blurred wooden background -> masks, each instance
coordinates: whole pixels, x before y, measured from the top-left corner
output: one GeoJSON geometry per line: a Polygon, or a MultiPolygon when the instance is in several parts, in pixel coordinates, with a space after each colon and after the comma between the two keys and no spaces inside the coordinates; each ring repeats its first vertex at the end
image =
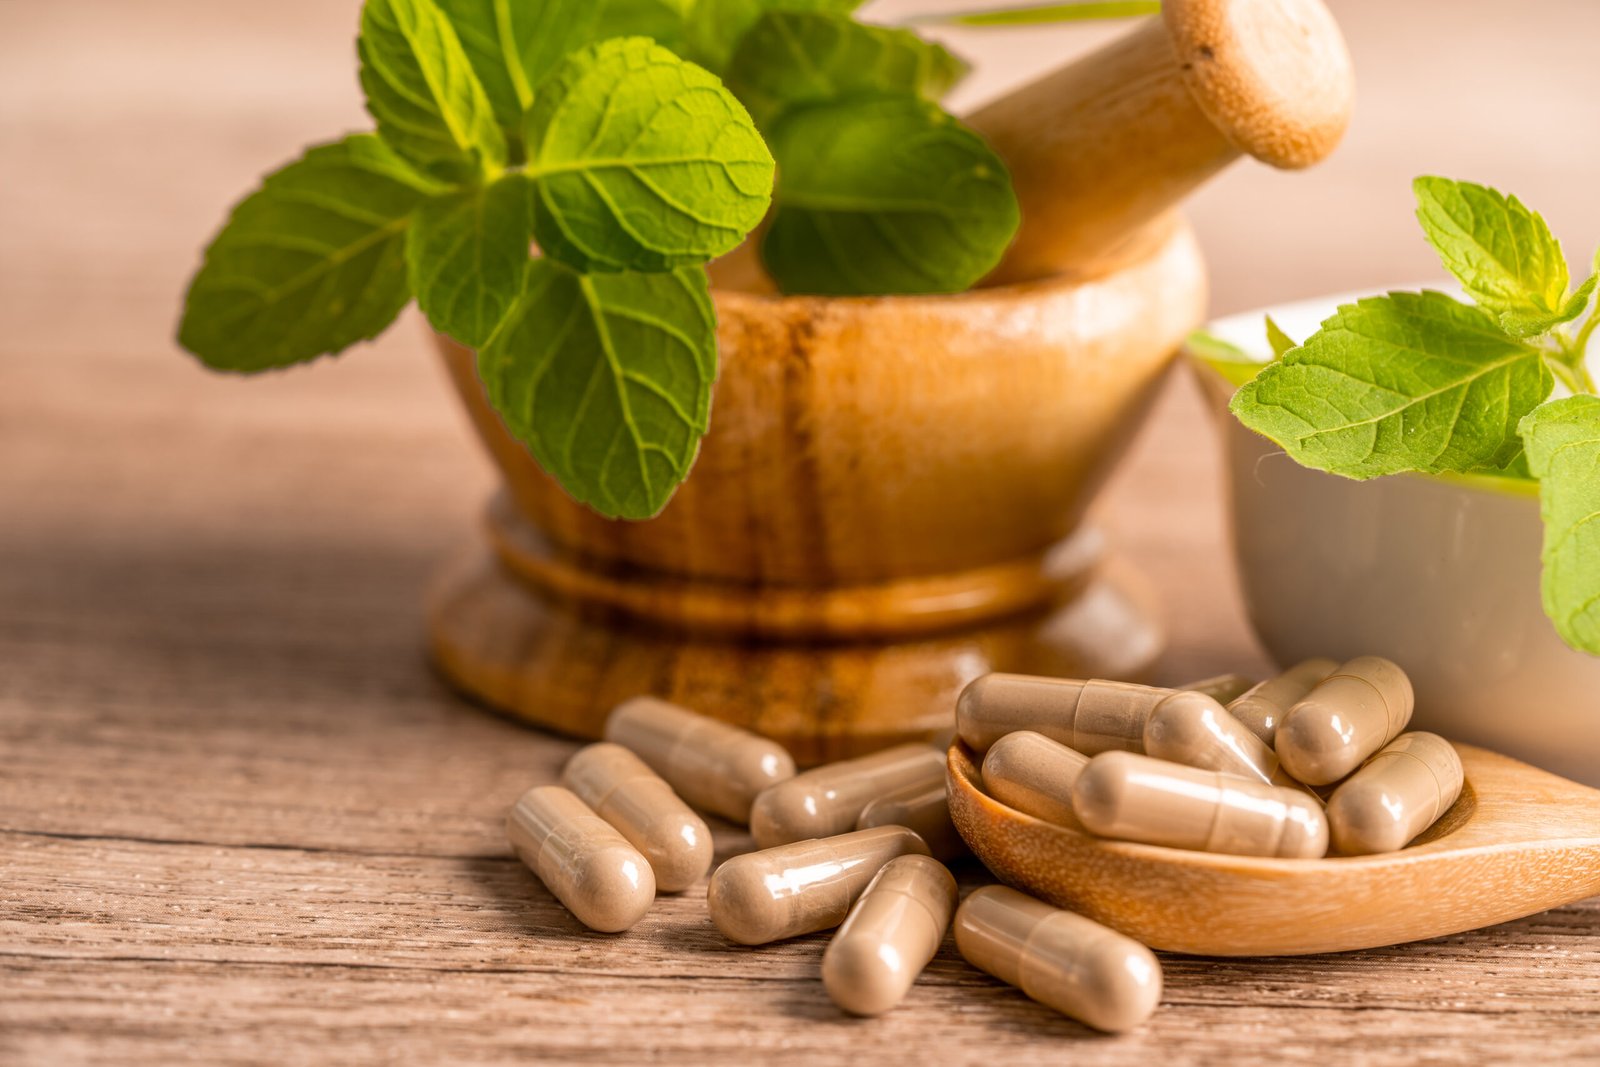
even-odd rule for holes
{"type": "MultiPolygon", "coordinates": [[[[13,1063],[400,1061],[815,1059],[831,1054],[898,1059],[1142,1061],[1157,1055],[1222,1063],[1269,1053],[1280,1061],[1589,1060],[1600,1020],[1600,901],[1424,946],[1289,962],[1168,959],[1168,1004],[1144,1032],[1104,1041],[978,976],[945,950],[902,1013],[868,1026],[841,1021],[815,984],[816,938],[760,953],[736,952],[709,932],[696,895],[664,902],[636,932],[614,941],[583,936],[505,853],[498,816],[521,787],[552,774],[571,747],[478,712],[448,694],[421,662],[419,601],[431,571],[472,532],[491,479],[411,316],[373,346],[311,368],[247,382],[205,375],[170,342],[185,279],[230,202],[305,143],[364,125],[351,47],[359,0],[0,0],[0,1062],[13,1063]]],[[[1361,98],[1348,142],[1328,165],[1297,176],[1242,163],[1194,200],[1191,212],[1211,259],[1218,313],[1325,292],[1417,282],[1441,273],[1410,219],[1409,178],[1428,171],[1500,184],[1543,212],[1579,262],[1600,242],[1600,4],[1590,0],[1333,0],[1357,61],[1361,98]]],[[[1173,639],[1165,677],[1266,668],[1245,628],[1222,543],[1215,447],[1190,385],[1177,377],[1099,511],[1119,547],[1164,587],[1173,639]]],[[[971,104],[1116,32],[1098,27],[948,33],[979,68],[958,99],[971,104]]],[[[931,9],[934,1],[886,0],[867,9],[880,20],[931,9]]]]}

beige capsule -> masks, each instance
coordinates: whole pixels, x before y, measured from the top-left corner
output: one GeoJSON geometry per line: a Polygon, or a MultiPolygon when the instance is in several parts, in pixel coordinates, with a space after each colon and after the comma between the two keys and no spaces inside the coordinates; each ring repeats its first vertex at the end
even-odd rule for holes
{"type": "Polygon", "coordinates": [[[950,862],[970,855],[970,850],[955,828],[950,815],[945,782],[934,785],[916,785],[885,796],[871,802],[863,809],[856,823],[855,829],[866,829],[889,825],[904,826],[916,832],[924,841],[934,858],[944,862],[950,862]]]}
{"type": "Polygon", "coordinates": [[[1333,792],[1326,811],[1334,846],[1341,854],[1358,855],[1397,851],[1434,824],[1455,803],[1463,788],[1463,769],[1459,755],[1447,740],[1429,732],[1408,732],[1395,738],[1333,792]]]}
{"type": "Polygon", "coordinates": [[[801,841],[735,857],[723,863],[713,874],[707,893],[708,912],[716,927],[732,941],[749,945],[763,944],[838,926],[871,879],[890,860],[909,854],[927,855],[927,847],[915,833],[903,827],[885,826],[818,840],[801,841]]]}
{"type": "Polygon", "coordinates": [[[861,757],[816,767],[761,792],[750,810],[750,830],[757,846],[764,849],[791,842],[833,836],[853,829],[866,805],[882,796],[919,786],[926,788],[945,783],[946,754],[924,743],[912,742],[861,757]]]}
{"type": "Polygon", "coordinates": [[[605,726],[605,739],[632,750],[692,806],[742,824],[748,821],[752,802],[762,790],[794,776],[797,769],[791,756],[780,744],[753,733],[654,698],[638,697],[625,702],[612,711],[605,726]]]}
{"type": "Polygon", "coordinates": [[[1079,774],[1089,761],[1088,757],[1037,732],[1017,731],[1000,738],[986,753],[981,772],[984,788],[992,797],[1017,810],[1052,823],[1077,830],[1083,828],[1072,808],[1072,788],[1079,774]]]}
{"type": "Polygon", "coordinates": [[[1318,787],[1336,782],[1353,772],[1361,763],[1401,733],[1411,718],[1415,696],[1409,679],[1396,664],[1380,657],[1363,656],[1341,665],[1287,712],[1275,738],[1275,749],[1285,770],[1298,781],[1318,787]]]}
{"type": "Polygon", "coordinates": [[[890,861],[872,878],[824,953],[821,970],[824,987],[837,1006],[858,1016],[880,1015],[898,1004],[936,953],[950,923],[958,895],[955,879],[942,864],[923,855],[906,855],[890,861]]]}
{"type": "Polygon", "coordinates": [[[1337,660],[1315,657],[1297,664],[1282,673],[1255,686],[1231,702],[1218,697],[1230,713],[1268,746],[1274,745],[1276,733],[1287,711],[1337,668],[1337,660]]]}
{"type": "Polygon", "coordinates": [[[1107,1032],[1124,1032],[1145,1022],[1157,1007],[1162,993],[1162,972],[1159,962],[1147,947],[1081,915],[1053,907],[1007,887],[989,886],[973,891],[960,906],[954,924],[957,948],[966,960],[1038,1001],[1088,1025],[1107,1032]]]}
{"type": "Polygon", "coordinates": [[[1257,685],[1254,680],[1239,674],[1230,673],[1210,677],[1175,687],[1176,690],[1202,693],[1225,705],[1238,698],[1257,685]]]}
{"type": "Polygon", "coordinates": [[[1240,776],[1264,783],[1292,786],[1293,782],[1281,775],[1277,755],[1214,699],[1196,692],[1179,691],[1157,705],[1146,722],[1143,739],[1144,754],[1155,758],[1199,768],[1240,776]]]}
{"type": "Polygon", "coordinates": [[[579,921],[599,932],[619,932],[632,926],[646,913],[655,896],[655,879],[650,865],[643,855],[573,793],[561,786],[542,786],[529,789],[512,806],[507,817],[507,835],[516,854],[579,921]]]}
{"type": "Polygon", "coordinates": [[[1129,683],[1095,680],[1085,681],[994,673],[976,679],[962,691],[957,704],[957,731],[963,742],[982,754],[1002,736],[1020,730],[1033,730],[1087,755],[1114,750],[1140,751],[1145,720],[1155,705],[1173,691],[1129,683]]]}
{"type": "Polygon", "coordinates": [[[567,761],[561,782],[643,854],[652,867],[658,891],[679,892],[696,883],[709,869],[714,853],[709,827],[679,798],[670,786],[629,750],[607,741],[582,748],[567,761]]]}
{"type": "Polygon", "coordinates": [[[1095,756],[1078,776],[1073,793],[1073,809],[1087,830],[1105,837],[1209,852],[1285,858],[1316,858],[1327,854],[1328,825],[1318,801],[1297,789],[1278,787],[1130,753],[1116,752],[1095,756]]]}

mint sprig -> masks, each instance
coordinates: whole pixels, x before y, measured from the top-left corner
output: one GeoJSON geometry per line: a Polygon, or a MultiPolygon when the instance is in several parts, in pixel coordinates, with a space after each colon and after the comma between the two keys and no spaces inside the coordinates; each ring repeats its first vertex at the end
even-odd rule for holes
{"type": "Polygon", "coordinates": [[[858,25],[848,17],[859,0],[364,0],[357,44],[360,83],[376,130],[313,149],[264,180],[214,237],[189,289],[179,341],[212,368],[252,372],[293,365],[377,336],[414,296],[433,328],[480,352],[480,375],[503,422],[572,496],[608,516],[636,519],[656,514],[686,475],[705,431],[716,372],[715,321],[702,266],[746,239],[772,206],[775,162],[764,135],[782,149],[783,188],[763,252],[781,289],[820,293],[943,292],[965,288],[992,267],[1016,228],[1017,208],[1004,167],[989,149],[935,103],[966,68],[948,52],[905,31],[858,25]],[[733,64],[737,95],[715,77],[733,64]]]}
{"type": "Polygon", "coordinates": [[[1267,320],[1275,360],[1239,388],[1229,407],[1245,425],[1277,442],[1300,464],[1357,479],[1400,473],[1479,472],[1538,480],[1546,532],[1543,603],[1564,639],[1577,648],[1600,656],[1600,398],[1586,361],[1588,342],[1600,321],[1591,303],[1600,271],[1600,252],[1590,276],[1572,290],[1570,269],[1544,219],[1516,199],[1481,185],[1427,176],[1415,182],[1419,219],[1426,235],[1474,303],[1469,305],[1437,292],[1391,293],[1342,306],[1298,347],[1267,320]],[[1574,395],[1550,400],[1558,381],[1574,395]]]}

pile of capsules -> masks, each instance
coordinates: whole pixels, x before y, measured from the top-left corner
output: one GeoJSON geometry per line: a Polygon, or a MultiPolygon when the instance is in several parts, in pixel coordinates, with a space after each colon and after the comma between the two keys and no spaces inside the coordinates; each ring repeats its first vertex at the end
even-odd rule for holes
{"type": "MultiPolygon", "coordinates": [[[[957,949],[968,962],[1093,1028],[1117,1033],[1143,1023],[1161,999],[1161,967],[1149,948],[1087,918],[995,884],[974,890],[958,905],[957,883],[945,864],[969,855],[948,814],[944,752],[918,742],[796,773],[795,762],[777,742],[659,700],[642,696],[618,706],[606,720],[605,741],[582,748],[567,762],[560,786],[535,786],[519,799],[508,814],[508,838],[517,854],[580,921],[599,932],[624,931],[643,917],[659,891],[678,892],[697,884],[712,864],[711,833],[694,808],[749,826],[758,850],[729,859],[712,874],[706,898],[711,921],[734,943],[758,945],[839,927],[822,958],[822,983],[835,1004],[856,1015],[878,1015],[896,1006],[936,953],[953,919],[957,949]]],[[[990,674],[968,685],[957,706],[957,734],[983,759],[983,788],[1017,810],[1085,833],[1183,848],[1279,857],[1321,857],[1331,837],[1340,851],[1354,854],[1402,847],[1447,809],[1461,790],[1461,764],[1450,744],[1431,734],[1401,734],[1411,714],[1412,688],[1394,663],[1367,656],[1343,665],[1311,660],[1257,686],[1230,675],[1171,691],[1126,683],[990,674]],[[1342,781],[1326,805],[1311,787],[1342,781]]]]}

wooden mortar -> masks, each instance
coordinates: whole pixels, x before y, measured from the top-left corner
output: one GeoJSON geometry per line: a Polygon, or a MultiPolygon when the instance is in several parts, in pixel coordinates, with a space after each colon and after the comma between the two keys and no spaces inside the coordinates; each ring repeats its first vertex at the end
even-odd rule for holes
{"type": "Polygon", "coordinates": [[[689,479],[658,518],[640,524],[606,520],[571,501],[508,433],[487,404],[469,352],[440,337],[451,375],[507,484],[487,517],[492,557],[464,561],[439,584],[430,616],[433,656],[461,689],[525,719],[584,737],[598,736],[611,706],[648,692],[768,734],[809,764],[950,731],[955,696],[969,679],[990,670],[1097,677],[1132,677],[1149,666],[1162,645],[1142,595],[1099,568],[1099,537],[1079,524],[1096,491],[1131,436],[1164,369],[1205,312],[1205,273],[1190,231],[1171,211],[1186,193],[1244,151],[1279,166],[1305,166],[1331,151],[1347,123],[1352,89],[1347,53],[1321,0],[1167,0],[1162,13],[1119,41],[971,116],[1012,169],[1024,225],[985,287],[958,295],[848,298],[775,297],[748,244],[713,266],[720,360],[711,427],[689,479]]]}
{"type": "Polygon", "coordinates": [[[1122,677],[1144,671],[1161,648],[1145,595],[1101,571],[1098,536],[1079,524],[1096,491],[1130,438],[1176,348],[1204,316],[1206,279],[1188,226],[1173,218],[1148,233],[1131,265],[1102,277],[1071,276],[940,297],[775,297],[716,290],[720,365],[710,429],[690,477],[659,517],[641,524],[608,520],[573,502],[508,433],[487,403],[470,352],[443,337],[438,344],[475,425],[507,481],[488,512],[492,557],[463,560],[437,585],[430,615],[432,651],[443,672],[463,690],[519,717],[583,737],[598,737],[608,709],[629,696],[652,693],[773,736],[810,764],[948,730],[955,695],[968,680],[991,669],[1122,677]]]}

